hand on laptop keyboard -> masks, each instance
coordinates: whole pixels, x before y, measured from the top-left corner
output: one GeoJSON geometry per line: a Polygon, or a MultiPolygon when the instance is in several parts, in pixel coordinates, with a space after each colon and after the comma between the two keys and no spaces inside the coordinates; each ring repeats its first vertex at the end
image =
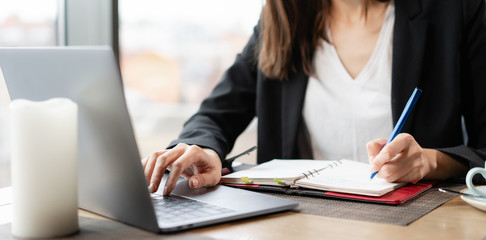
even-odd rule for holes
{"type": "Polygon", "coordinates": [[[142,163],[147,182],[149,185],[149,190],[152,194],[157,191],[164,175],[166,169],[170,169],[171,171],[166,182],[163,194],[168,195],[174,188],[180,176],[187,178],[191,188],[198,188],[202,187],[213,186],[219,183],[221,176],[221,162],[218,155],[214,150],[206,148],[201,148],[195,145],[189,145],[182,143],[173,148],[155,152],[142,159],[142,163]]]}

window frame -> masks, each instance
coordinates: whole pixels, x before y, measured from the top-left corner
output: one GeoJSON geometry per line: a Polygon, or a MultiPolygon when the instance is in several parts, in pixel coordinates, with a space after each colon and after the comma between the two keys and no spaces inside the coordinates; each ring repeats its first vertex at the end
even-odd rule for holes
{"type": "Polygon", "coordinates": [[[119,43],[118,28],[119,22],[118,17],[118,0],[58,0],[58,35],[57,37],[59,46],[88,46],[107,45],[111,47],[117,60],[119,60],[119,43]]]}

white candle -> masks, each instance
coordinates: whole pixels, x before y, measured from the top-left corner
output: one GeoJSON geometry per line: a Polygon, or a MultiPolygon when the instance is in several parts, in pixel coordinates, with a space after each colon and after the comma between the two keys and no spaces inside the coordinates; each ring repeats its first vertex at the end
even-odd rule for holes
{"type": "Polygon", "coordinates": [[[66,98],[55,98],[46,101],[34,102],[23,99],[14,100],[10,105],[10,126],[12,170],[13,201],[12,232],[13,236],[28,238],[39,238],[63,236],[77,232],[79,228],[78,222],[77,167],[77,142],[78,138],[77,115],[77,104],[66,98]]]}

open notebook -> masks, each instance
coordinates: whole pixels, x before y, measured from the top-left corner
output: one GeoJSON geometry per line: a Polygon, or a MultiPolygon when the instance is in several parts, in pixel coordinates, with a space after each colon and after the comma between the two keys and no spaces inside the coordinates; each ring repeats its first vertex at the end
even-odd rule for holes
{"type": "Polygon", "coordinates": [[[222,176],[222,182],[225,184],[246,184],[253,185],[288,186],[292,188],[303,188],[352,194],[379,197],[404,185],[403,183],[391,183],[379,178],[370,179],[370,166],[367,164],[349,160],[337,160],[333,161],[325,160],[272,160],[249,169],[222,176]]]}

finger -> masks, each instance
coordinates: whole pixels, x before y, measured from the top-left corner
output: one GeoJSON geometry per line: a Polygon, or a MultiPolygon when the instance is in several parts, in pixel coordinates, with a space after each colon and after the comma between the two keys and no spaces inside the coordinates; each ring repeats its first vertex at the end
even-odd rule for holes
{"type": "Polygon", "coordinates": [[[378,174],[379,177],[384,179],[388,182],[395,182],[400,179],[404,176],[409,174],[409,173],[414,170],[412,168],[404,167],[403,161],[396,162],[394,161],[388,163],[381,168],[378,174]]]}
{"type": "Polygon", "coordinates": [[[416,142],[412,135],[411,135],[407,133],[402,133],[398,135],[397,136],[393,141],[392,141],[387,145],[390,146],[391,146],[393,152],[398,153],[410,148],[412,146],[416,143],[416,142]]]}
{"type": "Polygon", "coordinates": [[[191,165],[190,167],[186,169],[182,172],[181,176],[187,179],[188,179],[194,175],[199,173],[199,171],[195,165],[191,165]]]}
{"type": "Polygon", "coordinates": [[[372,161],[385,145],[387,140],[383,138],[378,138],[367,143],[366,148],[368,155],[369,162],[371,163],[372,161]]]}
{"type": "Polygon", "coordinates": [[[389,147],[387,146],[385,146],[378,154],[376,157],[374,157],[370,164],[371,166],[370,172],[374,173],[380,170],[383,166],[384,165],[392,159],[393,155],[390,151],[389,147]]]}
{"type": "Polygon", "coordinates": [[[206,161],[199,161],[199,163],[192,165],[183,172],[182,176],[189,180],[190,187],[195,188],[213,186],[219,183],[221,176],[221,162],[218,155],[213,149],[203,148],[203,151],[207,154],[203,154],[204,158],[208,157],[206,161]],[[195,176],[195,179],[191,179],[192,176],[195,176]],[[209,161],[213,158],[215,161],[209,161]],[[214,166],[211,162],[215,164],[214,166]]]}
{"type": "Polygon", "coordinates": [[[165,173],[166,169],[182,155],[184,154],[188,145],[184,144],[179,144],[175,147],[167,151],[163,154],[157,158],[157,163],[155,167],[154,168],[154,174],[151,178],[150,180],[149,191],[153,193],[157,191],[160,185],[160,183],[165,173]]]}
{"type": "Polygon", "coordinates": [[[149,155],[145,156],[145,157],[141,159],[142,168],[145,169],[147,163],[150,157],[150,155],[149,155]]]}
{"type": "Polygon", "coordinates": [[[160,158],[161,162],[159,166],[158,165],[159,170],[163,170],[165,174],[165,170],[169,168],[170,164],[171,164],[175,161],[182,155],[183,155],[186,150],[186,148],[189,148],[187,144],[180,143],[175,147],[166,151],[162,154],[162,158],[160,158]]]}
{"type": "Polygon", "coordinates": [[[149,192],[153,193],[157,191],[159,187],[161,181],[165,173],[167,166],[177,159],[177,154],[176,157],[170,158],[169,154],[164,153],[157,158],[156,164],[154,168],[153,174],[150,180],[149,187],[149,192]]]}
{"type": "MultiPolygon", "coordinates": [[[[146,177],[147,184],[149,184],[149,188],[151,188],[150,186],[153,173],[154,173],[155,167],[157,163],[157,159],[159,159],[159,156],[163,155],[167,155],[166,158],[169,159],[173,159],[174,162],[177,158],[178,157],[171,157],[174,155],[182,154],[184,147],[185,144],[178,144],[177,146],[172,149],[168,150],[159,151],[152,154],[151,154],[144,170],[144,173],[146,177]]],[[[166,167],[168,165],[172,162],[168,162],[170,163],[165,164],[166,167]]],[[[165,169],[164,167],[164,171],[165,173],[165,169]]]]}
{"type": "Polygon", "coordinates": [[[423,164],[420,158],[416,156],[413,152],[408,151],[401,153],[398,157],[394,159],[389,163],[384,166],[380,171],[380,174],[383,170],[383,174],[386,175],[385,179],[390,182],[408,182],[415,183],[422,179],[424,175],[423,170],[423,164]]]}
{"type": "Polygon", "coordinates": [[[374,159],[371,164],[371,171],[374,172],[378,171],[385,164],[390,161],[396,156],[402,152],[410,147],[416,140],[409,134],[403,133],[397,136],[394,140],[384,147],[374,159]]]}
{"type": "Polygon", "coordinates": [[[192,188],[199,188],[204,187],[213,186],[219,183],[221,176],[219,171],[219,174],[214,172],[215,171],[209,171],[204,173],[200,174],[193,175],[193,176],[189,178],[189,186],[192,188]]]}
{"type": "Polygon", "coordinates": [[[419,172],[415,169],[409,169],[411,170],[404,174],[403,174],[400,176],[396,177],[396,179],[392,182],[400,182],[411,183],[415,184],[416,183],[421,179],[420,176],[419,172]]]}
{"type": "Polygon", "coordinates": [[[167,195],[171,193],[177,183],[177,182],[183,171],[193,164],[194,164],[200,161],[201,157],[202,150],[198,146],[192,145],[186,149],[186,150],[177,160],[172,163],[171,167],[171,171],[169,175],[165,185],[163,195],[167,195]]]}
{"type": "Polygon", "coordinates": [[[149,185],[153,170],[154,169],[156,162],[157,157],[158,159],[159,153],[160,152],[155,152],[151,154],[150,154],[146,163],[144,167],[144,174],[146,178],[146,181],[149,185]]]}
{"type": "Polygon", "coordinates": [[[155,157],[156,159],[159,155],[163,154],[169,150],[160,150],[162,151],[157,151],[153,153],[148,155],[141,159],[142,168],[145,169],[150,158],[154,153],[157,156],[155,157]]]}

